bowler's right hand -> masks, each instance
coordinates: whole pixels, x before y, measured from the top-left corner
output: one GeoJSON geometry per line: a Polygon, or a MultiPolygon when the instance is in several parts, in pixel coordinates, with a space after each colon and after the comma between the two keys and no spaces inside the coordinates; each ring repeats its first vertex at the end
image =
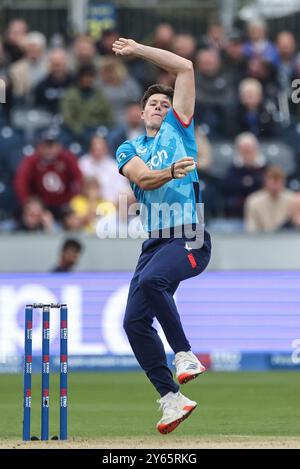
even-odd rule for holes
{"type": "Polygon", "coordinates": [[[135,56],[135,54],[137,50],[139,44],[135,41],[131,39],[120,38],[114,42],[112,48],[113,52],[118,56],[124,56],[131,57],[135,56]]]}

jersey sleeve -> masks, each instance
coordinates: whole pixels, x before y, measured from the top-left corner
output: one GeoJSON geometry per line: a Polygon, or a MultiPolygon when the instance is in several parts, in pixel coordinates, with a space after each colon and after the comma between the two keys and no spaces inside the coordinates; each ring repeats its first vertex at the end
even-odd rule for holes
{"type": "Polygon", "coordinates": [[[123,175],[122,169],[133,157],[137,156],[136,153],[134,146],[128,141],[125,142],[119,146],[116,152],[116,161],[117,159],[119,173],[123,175]]]}
{"type": "Polygon", "coordinates": [[[188,123],[184,123],[181,119],[177,113],[175,109],[171,108],[168,112],[167,116],[166,117],[166,122],[170,124],[179,134],[187,140],[192,141],[196,140],[195,139],[194,121],[193,116],[188,123]]]}

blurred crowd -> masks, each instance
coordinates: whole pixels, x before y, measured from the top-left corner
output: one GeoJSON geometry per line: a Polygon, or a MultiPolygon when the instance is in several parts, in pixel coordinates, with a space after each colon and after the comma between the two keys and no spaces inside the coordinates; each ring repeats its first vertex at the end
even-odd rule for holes
{"type": "MultiPolygon", "coordinates": [[[[106,31],[100,41],[95,42],[88,35],[80,35],[66,45],[60,36],[48,42],[42,32],[30,30],[25,21],[16,19],[9,23],[0,40],[0,79],[5,82],[6,103],[0,104],[0,232],[53,232],[62,231],[94,233],[109,220],[119,221],[125,209],[119,210],[119,194],[126,194],[126,209],[135,201],[129,182],[118,173],[115,158],[116,149],[124,140],[134,138],[144,132],[140,114],[140,100],[145,90],[155,82],[173,86],[176,77],[139,59],[119,60],[112,52],[111,46],[121,33],[115,30],[106,31]]],[[[220,24],[211,24],[203,36],[195,37],[187,33],[177,34],[170,24],[162,23],[157,26],[151,38],[144,38],[147,44],[172,51],[194,62],[196,82],[196,100],[195,119],[198,148],[198,169],[208,225],[219,230],[245,230],[249,232],[270,232],[300,228],[300,106],[295,99],[294,80],[300,79],[300,54],[293,33],[282,31],[271,41],[266,23],[255,21],[245,26],[244,30],[233,30],[227,35],[220,24]]]]}

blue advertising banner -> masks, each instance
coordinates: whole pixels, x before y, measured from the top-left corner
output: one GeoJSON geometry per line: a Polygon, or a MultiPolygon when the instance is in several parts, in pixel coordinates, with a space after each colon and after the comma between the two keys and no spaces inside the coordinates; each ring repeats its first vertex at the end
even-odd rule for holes
{"type": "MultiPolygon", "coordinates": [[[[296,368],[300,362],[300,291],[299,286],[300,274],[292,272],[207,272],[200,276],[182,283],[175,297],[185,330],[195,353],[203,355],[209,367],[215,370],[223,370],[296,368]]],[[[24,349],[24,305],[35,302],[66,303],[69,309],[69,351],[71,363],[76,369],[87,368],[111,369],[118,368],[136,368],[136,362],[133,356],[122,325],[128,290],[132,274],[124,272],[103,272],[97,273],[51,274],[0,274],[0,371],[16,371],[21,366],[24,349]]],[[[54,361],[59,354],[59,314],[54,310],[51,319],[50,350],[54,361]]],[[[33,319],[33,356],[41,356],[41,312],[36,310],[33,319]]],[[[168,354],[173,354],[160,327],[156,324],[168,354]]]]}

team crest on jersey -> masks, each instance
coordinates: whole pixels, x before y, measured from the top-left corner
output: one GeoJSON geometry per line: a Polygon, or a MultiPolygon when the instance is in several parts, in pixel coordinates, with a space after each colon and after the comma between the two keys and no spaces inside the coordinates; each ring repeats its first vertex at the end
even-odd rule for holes
{"type": "Polygon", "coordinates": [[[148,150],[147,148],[139,147],[140,148],[136,148],[136,153],[137,151],[138,156],[142,156],[146,154],[148,150]]]}
{"type": "Polygon", "coordinates": [[[120,162],[126,158],[126,153],[120,153],[117,158],[118,162],[120,162]]]}

